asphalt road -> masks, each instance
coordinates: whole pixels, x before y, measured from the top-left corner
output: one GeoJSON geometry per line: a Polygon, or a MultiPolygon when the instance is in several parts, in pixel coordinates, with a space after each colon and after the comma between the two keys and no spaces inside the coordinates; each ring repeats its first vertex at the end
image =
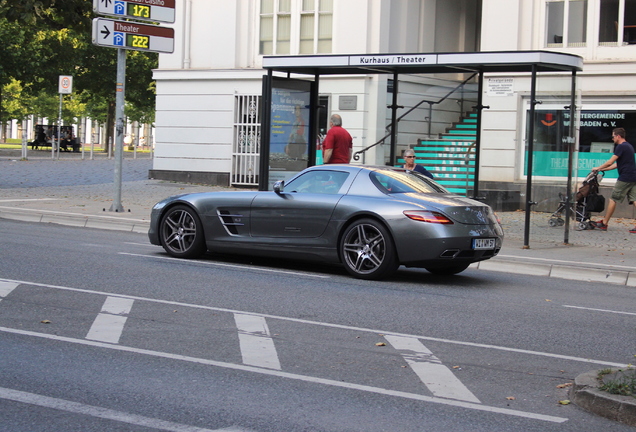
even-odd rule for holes
{"type": "Polygon", "coordinates": [[[174,260],[149,243],[143,234],[117,232],[0,220],[3,248],[0,279],[0,421],[6,431],[149,431],[153,430],[297,431],[620,431],[634,430],[558,401],[567,399],[568,384],[581,372],[634,362],[632,288],[469,269],[457,277],[443,278],[418,270],[404,270],[383,283],[350,279],[341,268],[243,258],[210,256],[198,261],[174,260]]]}

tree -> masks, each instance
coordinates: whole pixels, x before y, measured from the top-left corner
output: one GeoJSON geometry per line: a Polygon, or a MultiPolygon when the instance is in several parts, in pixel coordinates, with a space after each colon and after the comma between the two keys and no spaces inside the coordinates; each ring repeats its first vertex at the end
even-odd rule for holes
{"type": "MultiPolygon", "coordinates": [[[[22,83],[24,94],[41,97],[41,92],[57,96],[58,75],[72,75],[74,79],[74,90],[79,102],[86,104],[88,115],[100,121],[105,117],[108,125],[107,133],[112,133],[114,122],[116,78],[116,49],[94,46],[91,40],[92,1],[83,0],[0,0],[0,53],[2,60],[0,67],[0,87],[7,83],[10,78],[18,80],[22,83]]],[[[152,79],[152,69],[157,67],[158,55],[153,53],[129,51],[127,63],[126,98],[132,115],[138,120],[154,118],[155,88],[152,79]]]]}

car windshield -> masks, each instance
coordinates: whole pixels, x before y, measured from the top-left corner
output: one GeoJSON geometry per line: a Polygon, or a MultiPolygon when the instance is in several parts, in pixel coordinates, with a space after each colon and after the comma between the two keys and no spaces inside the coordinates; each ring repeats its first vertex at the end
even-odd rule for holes
{"type": "Polygon", "coordinates": [[[449,193],[448,191],[422,174],[412,171],[403,171],[382,170],[370,172],[370,177],[372,181],[381,192],[388,193],[449,193]]]}

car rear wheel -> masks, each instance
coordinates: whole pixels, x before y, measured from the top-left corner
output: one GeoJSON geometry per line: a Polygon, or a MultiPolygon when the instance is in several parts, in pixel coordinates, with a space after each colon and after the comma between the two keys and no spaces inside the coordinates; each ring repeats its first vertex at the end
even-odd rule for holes
{"type": "Polygon", "coordinates": [[[452,275],[457,274],[467,269],[470,264],[456,264],[458,265],[439,267],[426,267],[426,270],[433,274],[440,275],[452,275]]]}
{"type": "Polygon", "coordinates": [[[174,257],[185,258],[196,258],[201,256],[206,250],[204,235],[200,219],[193,209],[187,206],[180,205],[172,208],[163,216],[160,225],[160,237],[161,243],[167,253],[174,257]]]}
{"type": "Polygon", "coordinates": [[[374,280],[387,276],[396,271],[399,266],[393,240],[387,229],[380,223],[372,219],[362,219],[347,227],[340,242],[340,252],[345,269],[355,278],[374,280]]]}

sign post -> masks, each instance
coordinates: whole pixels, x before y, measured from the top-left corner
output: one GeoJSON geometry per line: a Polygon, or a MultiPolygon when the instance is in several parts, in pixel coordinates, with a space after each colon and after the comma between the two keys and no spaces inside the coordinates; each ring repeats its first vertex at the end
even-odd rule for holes
{"type": "MultiPolygon", "coordinates": [[[[63,97],[64,94],[72,94],[72,87],[73,77],[71,76],[60,75],[59,78],[59,87],[58,85],[59,101],[58,126],[56,136],[56,140],[53,142],[57,141],[57,155],[59,159],[61,139],[62,115],[63,97]]],[[[52,158],[55,158],[55,146],[52,146],[52,158]]]]}
{"type": "MultiPolygon", "coordinates": [[[[174,29],[153,25],[141,24],[134,21],[118,21],[100,18],[94,18],[92,22],[92,40],[93,44],[106,47],[117,48],[116,119],[115,156],[116,162],[114,171],[115,183],[115,199],[109,211],[124,212],[121,202],[123,149],[124,143],[124,120],[126,57],[128,49],[143,51],[163,53],[172,53],[174,49],[174,29]]],[[[93,9],[95,13],[122,18],[171,23],[175,22],[175,0],[93,0],[93,9]]]]}
{"type": "Polygon", "coordinates": [[[126,59],[127,51],[124,49],[118,49],[117,56],[116,101],[116,114],[115,160],[114,178],[115,186],[115,198],[110,208],[110,211],[120,212],[124,211],[121,201],[122,175],[123,155],[124,120],[125,88],[125,81],[126,59]]]}

